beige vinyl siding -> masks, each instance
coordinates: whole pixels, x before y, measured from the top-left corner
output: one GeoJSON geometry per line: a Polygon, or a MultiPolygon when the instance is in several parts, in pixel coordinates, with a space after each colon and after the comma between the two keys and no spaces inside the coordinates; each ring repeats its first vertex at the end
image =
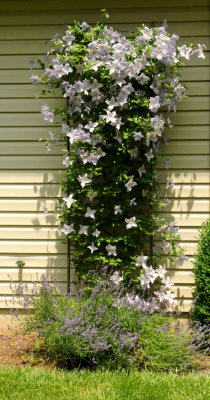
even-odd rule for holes
{"type": "Polygon", "coordinates": [[[164,193],[164,182],[170,176],[175,184],[168,206],[161,213],[170,221],[176,221],[180,227],[180,231],[189,260],[182,265],[169,262],[163,255],[163,264],[167,266],[170,275],[175,284],[175,290],[180,310],[190,311],[193,284],[192,269],[193,254],[195,253],[199,226],[209,215],[209,126],[210,122],[209,109],[210,84],[209,79],[210,44],[209,39],[209,0],[185,0],[161,0],[102,1],[59,1],[24,0],[10,1],[2,0],[1,4],[0,27],[0,177],[0,306],[2,315],[7,315],[10,307],[11,294],[8,274],[17,282],[21,280],[30,283],[33,279],[37,280],[42,273],[47,273],[49,280],[53,274],[61,281],[64,291],[66,286],[67,268],[66,246],[63,242],[63,237],[57,229],[55,216],[52,212],[61,193],[58,184],[61,176],[62,160],[59,148],[54,148],[51,153],[46,154],[44,145],[38,138],[47,138],[49,129],[55,134],[60,130],[55,126],[46,126],[40,114],[41,105],[47,103],[51,106],[64,103],[57,92],[56,97],[36,100],[34,94],[40,94],[40,88],[31,84],[29,77],[40,72],[37,65],[32,71],[28,68],[27,59],[41,57],[49,49],[49,41],[55,32],[63,33],[65,23],[71,23],[76,19],[94,24],[99,18],[101,9],[105,7],[110,11],[110,19],[106,22],[121,31],[134,31],[136,27],[144,23],[161,22],[166,18],[169,24],[169,31],[180,35],[179,44],[193,41],[206,44],[205,60],[193,58],[186,62],[186,66],[182,72],[182,80],[190,82],[188,93],[190,97],[178,106],[177,114],[169,113],[175,127],[168,132],[171,141],[168,146],[162,146],[161,151],[171,159],[170,170],[165,170],[163,160],[159,165],[159,173],[162,184],[162,197],[164,193]],[[15,264],[18,259],[25,260],[25,265],[20,271],[15,264]],[[49,214],[44,214],[42,207],[45,203],[49,209],[49,214]]]}

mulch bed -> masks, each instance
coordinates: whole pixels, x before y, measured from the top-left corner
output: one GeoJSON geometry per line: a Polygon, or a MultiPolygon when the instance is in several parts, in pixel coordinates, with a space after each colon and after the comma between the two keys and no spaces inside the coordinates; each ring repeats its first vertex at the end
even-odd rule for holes
{"type": "MultiPolygon", "coordinates": [[[[36,366],[40,365],[47,368],[54,368],[59,365],[44,358],[44,353],[41,348],[36,350],[35,345],[37,341],[37,337],[34,333],[32,334],[21,334],[15,331],[9,331],[4,334],[0,334],[0,366],[36,366]]],[[[208,373],[210,373],[210,356],[197,355],[194,362],[198,371],[208,373]]]]}
{"type": "Polygon", "coordinates": [[[49,364],[44,358],[41,351],[34,350],[37,339],[37,336],[34,334],[20,334],[16,332],[11,332],[11,331],[6,334],[0,335],[0,366],[21,366],[25,365],[30,366],[36,365],[51,366],[53,367],[53,363],[49,364]]]}

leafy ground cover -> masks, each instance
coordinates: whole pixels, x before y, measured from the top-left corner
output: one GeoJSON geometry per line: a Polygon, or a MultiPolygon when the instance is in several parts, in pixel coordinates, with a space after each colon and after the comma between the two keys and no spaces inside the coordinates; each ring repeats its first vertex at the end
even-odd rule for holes
{"type": "Polygon", "coordinates": [[[124,371],[117,371],[113,372],[107,371],[92,371],[85,370],[68,372],[41,368],[18,367],[8,367],[6,368],[0,368],[0,396],[1,400],[18,400],[22,399],[33,400],[37,399],[42,400],[48,399],[53,400],[65,400],[69,399],[74,400],[118,400],[172,400],[210,400],[209,385],[209,377],[205,374],[190,373],[186,375],[179,375],[174,373],[166,374],[155,373],[146,371],[140,372],[132,369],[129,374],[124,371]]]}

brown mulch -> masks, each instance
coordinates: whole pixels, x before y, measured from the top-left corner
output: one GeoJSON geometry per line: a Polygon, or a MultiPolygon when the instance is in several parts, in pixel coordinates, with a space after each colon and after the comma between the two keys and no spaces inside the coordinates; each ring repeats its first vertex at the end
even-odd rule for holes
{"type": "Polygon", "coordinates": [[[210,356],[208,355],[204,355],[200,354],[202,355],[198,355],[194,358],[193,362],[196,367],[196,369],[200,372],[204,372],[208,374],[210,374],[210,356]]]}
{"type": "MultiPolygon", "coordinates": [[[[8,331],[8,332],[0,334],[0,366],[36,366],[40,365],[47,368],[54,368],[59,365],[54,362],[51,362],[44,357],[44,351],[39,341],[37,336],[33,333],[29,334],[25,334],[19,333],[15,331],[8,331]]],[[[199,372],[210,373],[210,356],[199,355],[194,358],[194,363],[196,367],[199,372]]]]}
{"type": "Polygon", "coordinates": [[[44,357],[41,347],[36,349],[36,344],[38,339],[35,334],[21,334],[17,332],[13,331],[14,332],[8,331],[8,333],[0,334],[0,366],[31,366],[40,365],[48,367],[54,367],[54,363],[49,363],[44,357]]]}

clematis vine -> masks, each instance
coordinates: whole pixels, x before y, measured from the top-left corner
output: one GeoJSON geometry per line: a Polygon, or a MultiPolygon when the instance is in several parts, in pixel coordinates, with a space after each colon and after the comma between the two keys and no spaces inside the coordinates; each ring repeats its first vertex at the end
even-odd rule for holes
{"type": "MultiPolygon", "coordinates": [[[[34,75],[30,78],[34,84],[48,84],[50,89],[43,89],[43,95],[55,93],[58,88],[66,102],[66,107],[57,107],[51,110],[46,104],[41,108],[45,123],[61,124],[61,141],[66,143],[68,150],[64,156],[63,166],[66,170],[64,179],[61,183],[63,194],[58,212],[61,231],[69,238],[74,249],[74,263],[78,276],[96,267],[110,265],[116,269],[123,271],[124,277],[129,283],[131,276],[144,292],[150,291],[153,284],[165,280],[165,289],[156,290],[163,302],[167,301],[172,304],[173,296],[169,294],[171,283],[165,276],[166,270],[158,264],[163,255],[183,263],[187,258],[178,243],[178,227],[159,216],[156,210],[165,206],[164,193],[158,180],[157,168],[160,156],[160,144],[167,142],[166,133],[172,125],[165,112],[176,109],[176,103],[186,97],[186,87],[180,80],[180,69],[183,65],[183,59],[187,60],[192,56],[204,58],[203,46],[199,44],[197,48],[190,45],[177,46],[178,35],[167,33],[166,25],[151,28],[144,25],[128,38],[101,22],[91,27],[85,22],[77,22],[68,27],[64,35],[53,39],[49,54],[51,61],[46,65],[40,61],[43,72],[40,76],[34,75]],[[135,269],[142,272],[139,279],[133,277],[135,269]],[[157,250],[151,245],[153,240],[157,240],[157,250]]],[[[47,143],[51,145],[57,144],[57,140],[51,135],[47,143]]],[[[173,184],[170,178],[166,184],[170,192],[173,188],[173,184]]],[[[119,283],[119,277],[116,273],[112,280],[119,283]]]]}

